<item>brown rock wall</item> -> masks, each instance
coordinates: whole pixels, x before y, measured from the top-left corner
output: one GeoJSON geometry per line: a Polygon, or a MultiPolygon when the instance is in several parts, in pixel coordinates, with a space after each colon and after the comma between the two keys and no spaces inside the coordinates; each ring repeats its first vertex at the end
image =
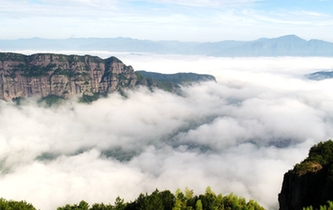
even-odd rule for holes
{"type": "Polygon", "coordinates": [[[47,54],[35,54],[28,56],[12,53],[0,53],[0,99],[9,100],[19,97],[44,97],[52,94],[68,98],[77,94],[90,94],[97,93],[106,94],[117,90],[121,87],[126,87],[130,88],[135,86],[137,78],[132,67],[124,65],[121,61],[114,57],[106,59],[87,55],[83,56],[73,55],[47,54]]]}

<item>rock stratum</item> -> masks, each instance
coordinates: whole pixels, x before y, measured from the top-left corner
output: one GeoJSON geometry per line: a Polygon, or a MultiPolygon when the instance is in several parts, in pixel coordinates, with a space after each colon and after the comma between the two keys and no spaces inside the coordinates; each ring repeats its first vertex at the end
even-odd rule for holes
{"type": "MultiPolygon", "coordinates": [[[[180,84],[183,78],[194,82],[211,80],[215,80],[214,76],[189,73],[187,77],[182,76],[178,82],[163,80],[163,74],[160,79],[146,78],[139,73],[141,72],[135,72],[132,66],[128,66],[115,57],[104,59],[94,56],[86,55],[82,56],[45,53],[41,53],[30,55],[26,55],[14,53],[0,53],[0,98],[8,101],[18,98],[28,98],[30,97],[41,98],[49,96],[58,96],[66,99],[78,94],[88,96],[92,96],[97,93],[103,95],[126,88],[132,88],[139,85],[143,86],[160,88],[172,91],[180,84]]],[[[167,79],[168,76],[164,75],[167,79]]]]}
{"type": "Polygon", "coordinates": [[[319,209],[321,205],[325,205],[329,201],[333,201],[333,141],[330,140],[325,142],[321,142],[314,146],[310,149],[308,157],[300,163],[295,165],[293,169],[285,173],[281,191],[279,195],[279,202],[280,210],[297,210],[312,206],[315,209],[319,209]]]}
{"type": "Polygon", "coordinates": [[[10,53],[0,53],[0,98],[7,100],[20,97],[44,97],[50,95],[55,95],[68,98],[76,94],[90,94],[98,92],[104,94],[114,91],[123,86],[130,87],[134,87],[137,81],[137,77],[132,67],[124,65],[119,59],[112,57],[106,59],[102,59],[98,57],[85,55],[86,56],[51,54],[35,54],[28,56],[20,54],[10,53]]]}

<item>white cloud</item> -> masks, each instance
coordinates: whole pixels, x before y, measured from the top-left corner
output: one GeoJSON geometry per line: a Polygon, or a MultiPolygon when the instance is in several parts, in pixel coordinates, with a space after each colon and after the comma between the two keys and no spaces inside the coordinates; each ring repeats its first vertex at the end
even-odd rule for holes
{"type": "MultiPolygon", "coordinates": [[[[151,192],[157,188],[173,190],[188,187],[198,193],[203,193],[207,186],[212,186],[213,190],[225,194],[232,192],[250,199],[255,199],[269,209],[277,209],[277,195],[281,188],[283,174],[306,156],[309,148],[315,143],[329,139],[333,134],[333,100],[331,92],[332,85],[331,81],[308,81],[302,75],[315,71],[332,68],[333,62],[331,58],[295,58],[291,57],[269,58],[221,58],[190,56],[146,55],[118,54],[119,58],[136,69],[169,73],[174,72],[192,72],[213,74],[217,77],[218,83],[206,83],[183,88],[185,97],[176,95],[158,90],[151,92],[143,88],[136,90],[127,91],[127,100],[115,93],[90,105],[69,102],[58,108],[47,108],[39,107],[33,102],[19,107],[7,102],[0,102],[0,157],[1,163],[0,196],[9,199],[23,199],[33,203],[39,209],[48,210],[67,203],[76,203],[83,199],[91,203],[97,202],[112,203],[118,195],[129,201],[134,199],[142,192],[151,192]],[[117,160],[132,158],[126,161],[117,160]]],[[[110,56],[109,52],[99,52],[102,57],[110,56]]]]}
{"type": "Polygon", "coordinates": [[[122,36],[142,39],[163,40],[200,41],[243,40],[252,40],[264,37],[276,37],[288,34],[295,34],[308,39],[321,39],[332,41],[329,30],[332,25],[331,14],[303,8],[293,10],[282,7],[265,9],[265,1],[247,0],[239,0],[235,1],[225,0],[221,1],[213,0],[197,0],[193,1],[183,0],[172,1],[162,0],[133,1],[103,0],[94,1],[88,0],[72,0],[66,1],[62,0],[54,1],[47,0],[31,1],[15,1],[3,0],[0,9],[1,25],[6,32],[1,35],[2,39],[12,39],[38,37],[49,38],[90,37],[115,37],[122,36]]]}
{"type": "Polygon", "coordinates": [[[209,7],[223,6],[225,7],[244,6],[248,6],[261,0],[233,0],[235,1],[229,0],[184,0],[180,0],[172,1],[172,2],[168,0],[147,0],[147,2],[158,3],[172,4],[176,4],[188,6],[192,6],[209,7]]]}

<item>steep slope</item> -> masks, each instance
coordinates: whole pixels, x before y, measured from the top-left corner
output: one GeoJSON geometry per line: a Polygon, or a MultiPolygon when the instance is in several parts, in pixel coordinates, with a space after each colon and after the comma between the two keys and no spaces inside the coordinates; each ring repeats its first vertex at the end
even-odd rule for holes
{"type": "Polygon", "coordinates": [[[333,141],[329,140],[329,141],[319,143],[310,149],[308,157],[299,164],[296,164],[294,168],[285,174],[281,191],[279,195],[279,204],[281,210],[290,210],[301,209],[304,207],[310,206],[317,208],[321,205],[325,204],[329,200],[333,200],[333,141]]]}

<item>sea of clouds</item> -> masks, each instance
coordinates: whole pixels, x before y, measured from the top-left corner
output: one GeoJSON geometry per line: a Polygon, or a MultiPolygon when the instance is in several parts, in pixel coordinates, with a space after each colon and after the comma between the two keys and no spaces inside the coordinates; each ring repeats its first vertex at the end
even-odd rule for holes
{"type": "Polygon", "coordinates": [[[41,210],[50,210],[67,203],[77,203],[83,199],[91,204],[96,202],[113,203],[117,195],[128,201],[134,200],[142,192],[150,193],[156,189],[174,191],[187,187],[194,190],[195,194],[204,193],[207,186],[224,195],[231,193],[250,199],[254,199],[267,209],[278,209],[278,194],[281,188],[284,173],[306,157],[309,149],[313,144],[330,139],[333,135],[333,83],[331,79],[319,81],[308,80],[304,75],[317,71],[333,69],[333,58],[314,58],[288,57],[266,58],[226,58],[168,55],[160,55],[100,52],[83,53],[104,57],[115,55],[127,65],[132,65],[135,70],[144,70],[164,73],[189,72],[213,74],[218,82],[207,82],[182,88],[182,94],[178,95],[160,90],[149,91],[145,87],[126,91],[126,97],[114,93],[91,104],[79,104],[74,99],[60,106],[47,108],[33,101],[29,101],[20,106],[0,100],[0,196],[6,199],[25,200],[41,210]]]}

